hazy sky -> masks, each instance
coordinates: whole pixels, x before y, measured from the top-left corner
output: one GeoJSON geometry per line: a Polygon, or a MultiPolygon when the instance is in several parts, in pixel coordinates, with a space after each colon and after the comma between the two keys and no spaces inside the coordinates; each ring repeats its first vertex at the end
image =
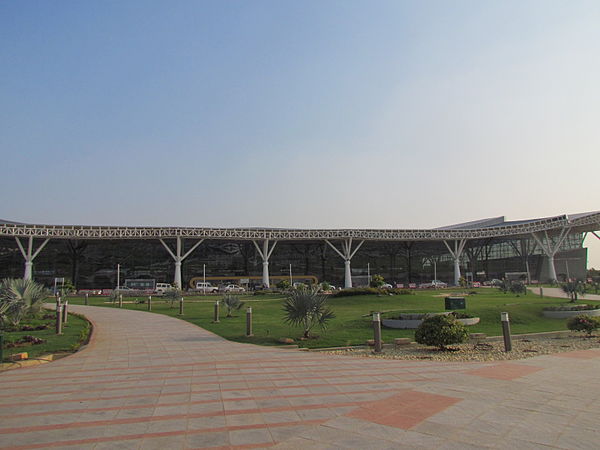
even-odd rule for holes
{"type": "MultiPolygon", "coordinates": [[[[59,1],[0,2],[0,148],[2,155],[0,218],[41,223],[210,226],[424,228],[501,215],[511,219],[541,217],[600,209],[600,1],[281,1],[59,1]]],[[[600,241],[589,239],[592,266],[600,267],[600,241]]]]}

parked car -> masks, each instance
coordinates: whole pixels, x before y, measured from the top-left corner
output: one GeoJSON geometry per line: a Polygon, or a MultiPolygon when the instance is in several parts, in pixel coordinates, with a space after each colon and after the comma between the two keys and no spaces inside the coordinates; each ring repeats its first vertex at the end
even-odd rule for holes
{"type": "Polygon", "coordinates": [[[213,286],[210,282],[197,282],[196,285],[196,290],[199,291],[211,293],[216,293],[218,292],[218,288],[217,286],[213,286]]]}
{"type": "Polygon", "coordinates": [[[226,293],[241,293],[246,291],[246,289],[245,288],[235,284],[229,284],[225,286],[221,289],[226,293]]]}
{"type": "Polygon", "coordinates": [[[447,283],[443,282],[439,280],[432,280],[431,282],[427,283],[423,283],[418,286],[421,288],[431,288],[435,289],[446,288],[448,287],[447,283]]]}
{"type": "Polygon", "coordinates": [[[385,289],[392,289],[393,287],[392,285],[388,283],[385,283],[381,285],[380,288],[385,289]]]}

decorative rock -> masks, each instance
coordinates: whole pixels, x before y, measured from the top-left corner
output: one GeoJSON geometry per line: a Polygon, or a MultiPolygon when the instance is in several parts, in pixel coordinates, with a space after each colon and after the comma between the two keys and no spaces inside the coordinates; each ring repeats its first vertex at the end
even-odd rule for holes
{"type": "MultiPolygon", "coordinates": [[[[367,345],[371,347],[374,347],[375,343],[374,339],[370,339],[366,341],[367,345]]],[[[384,342],[382,339],[381,343],[384,344],[384,342]]]]}
{"type": "Polygon", "coordinates": [[[280,338],[279,341],[279,343],[286,344],[293,344],[295,343],[294,339],[290,338],[280,338]]]}
{"type": "Polygon", "coordinates": [[[406,345],[410,345],[411,343],[411,339],[409,338],[395,338],[394,340],[394,344],[397,346],[406,345]]]}

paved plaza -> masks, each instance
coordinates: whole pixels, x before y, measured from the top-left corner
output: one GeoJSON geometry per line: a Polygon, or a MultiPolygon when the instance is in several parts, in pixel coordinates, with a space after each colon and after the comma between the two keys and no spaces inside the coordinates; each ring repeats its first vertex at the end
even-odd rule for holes
{"type": "Polygon", "coordinates": [[[429,361],[400,361],[337,356],[229,342],[187,322],[153,313],[96,307],[72,306],[72,311],[85,314],[94,324],[93,339],[83,351],[49,364],[0,373],[0,448],[147,449],[214,448],[222,449],[271,448],[292,449],[377,449],[420,448],[436,449],[505,448],[516,449],[539,448],[595,449],[599,447],[597,430],[600,419],[600,350],[577,351],[519,361],[490,363],[437,363],[429,361]]]}

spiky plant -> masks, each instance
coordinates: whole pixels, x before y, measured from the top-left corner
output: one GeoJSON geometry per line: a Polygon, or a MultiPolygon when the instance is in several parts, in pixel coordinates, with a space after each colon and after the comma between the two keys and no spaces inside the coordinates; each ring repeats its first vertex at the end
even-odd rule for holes
{"type": "Polygon", "coordinates": [[[229,294],[227,294],[223,297],[222,304],[227,307],[227,312],[226,317],[232,317],[233,311],[238,311],[243,307],[244,303],[240,301],[239,297],[229,294]]]}
{"type": "Polygon", "coordinates": [[[37,315],[42,308],[44,299],[48,297],[50,293],[44,286],[32,280],[16,279],[7,279],[0,281],[0,319],[4,322],[8,322],[14,326],[18,325],[25,315],[37,315]]]}
{"type": "Polygon", "coordinates": [[[283,305],[284,315],[284,321],[294,326],[301,326],[303,329],[303,338],[309,338],[311,330],[316,326],[326,330],[328,320],[335,318],[335,314],[327,304],[327,297],[320,293],[319,287],[311,287],[292,290],[288,295],[283,305]]]}
{"type": "Polygon", "coordinates": [[[173,308],[175,304],[181,297],[181,292],[176,286],[172,288],[165,291],[163,297],[165,301],[169,303],[171,308],[173,308]]]}

